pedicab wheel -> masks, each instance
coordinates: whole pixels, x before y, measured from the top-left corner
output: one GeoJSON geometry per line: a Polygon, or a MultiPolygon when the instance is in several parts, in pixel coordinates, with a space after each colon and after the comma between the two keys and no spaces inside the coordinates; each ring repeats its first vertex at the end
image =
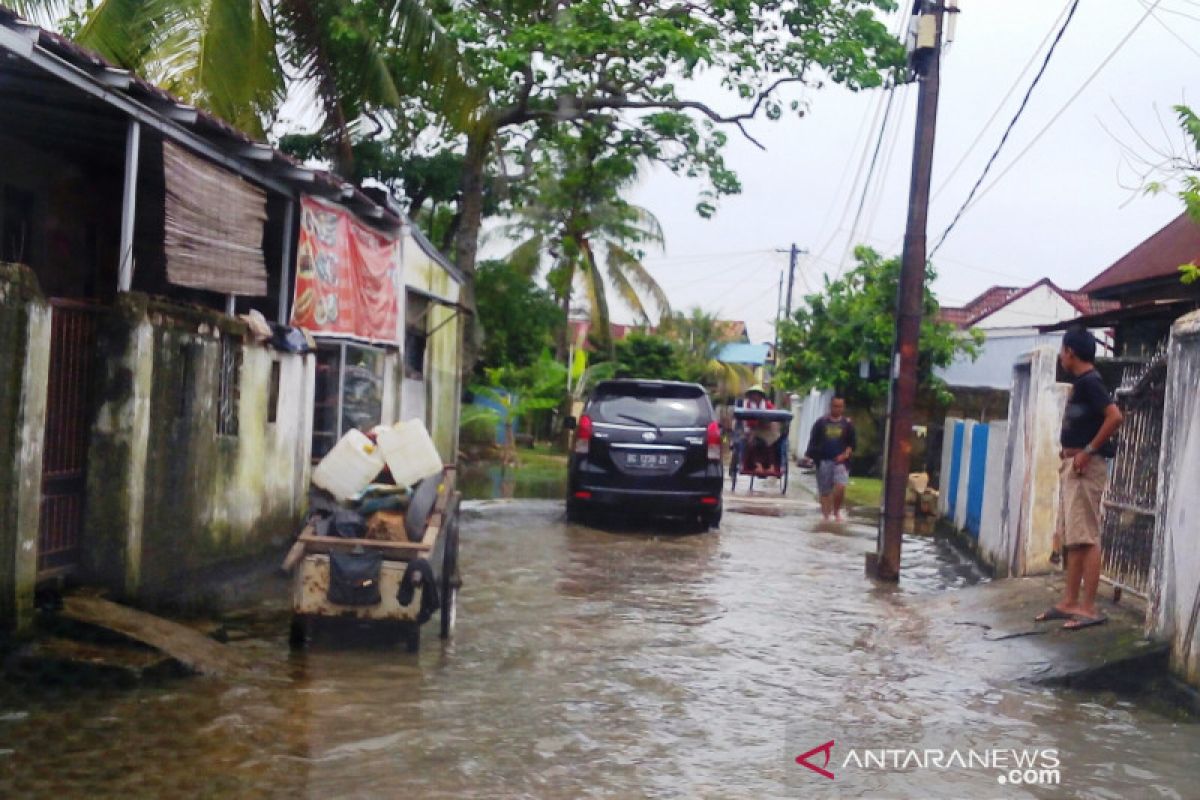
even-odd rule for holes
{"type": "Polygon", "coordinates": [[[446,530],[446,543],[443,558],[440,588],[441,592],[442,604],[439,616],[441,639],[447,639],[452,637],[456,621],[458,588],[461,582],[458,572],[458,554],[459,542],[457,509],[456,504],[451,509],[451,518],[446,530]]]}
{"type": "Polygon", "coordinates": [[[788,485],[788,481],[790,469],[790,465],[786,458],[782,463],[782,472],[780,478],[781,494],[786,495],[788,485]]]}
{"type": "Polygon", "coordinates": [[[289,631],[289,646],[294,649],[301,649],[305,648],[308,642],[310,631],[309,621],[305,615],[293,614],[290,624],[289,631]]]}

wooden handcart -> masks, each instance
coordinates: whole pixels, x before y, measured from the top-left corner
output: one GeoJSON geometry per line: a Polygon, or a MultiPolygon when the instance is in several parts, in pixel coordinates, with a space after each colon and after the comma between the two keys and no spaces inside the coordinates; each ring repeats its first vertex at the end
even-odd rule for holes
{"type": "Polygon", "coordinates": [[[420,573],[414,570],[411,601],[402,606],[398,597],[404,574],[414,560],[423,558],[431,566],[440,607],[437,612],[440,636],[444,639],[452,636],[457,610],[457,596],[461,583],[458,564],[459,546],[459,509],[462,494],[456,490],[456,468],[447,465],[440,476],[425,479],[417,487],[403,516],[408,541],[390,541],[317,535],[312,523],[307,524],[284,560],[281,570],[293,576],[293,608],[290,641],[295,648],[304,646],[318,627],[323,629],[339,624],[371,625],[400,634],[410,652],[419,649],[422,605],[426,588],[420,573]],[[343,605],[330,600],[331,554],[337,552],[372,552],[378,552],[382,558],[379,579],[379,603],[372,605],[343,605]]]}

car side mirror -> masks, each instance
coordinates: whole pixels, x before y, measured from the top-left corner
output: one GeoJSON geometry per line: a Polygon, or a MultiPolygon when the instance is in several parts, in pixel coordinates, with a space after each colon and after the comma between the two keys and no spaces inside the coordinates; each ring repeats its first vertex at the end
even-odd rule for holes
{"type": "Polygon", "coordinates": [[[564,417],[563,426],[565,430],[575,430],[577,427],[577,419],[573,416],[564,417]]]}

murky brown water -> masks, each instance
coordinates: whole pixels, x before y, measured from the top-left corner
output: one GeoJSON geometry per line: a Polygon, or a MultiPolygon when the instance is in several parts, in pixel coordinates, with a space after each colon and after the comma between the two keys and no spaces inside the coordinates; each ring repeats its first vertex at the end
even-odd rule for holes
{"type": "Polygon", "coordinates": [[[245,683],[193,679],[132,691],[69,690],[0,696],[0,793],[12,797],[479,797],[483,798],[792,797],[1195,797],[1200,783],[1200,726],[1170,722],[1125,699],[979,681],[971,663],[943,663],[930,656],[938,622],[922,616],[922,598],[976,581],[972,567],[933,539],[906,543],[905,581],[899,588],[876,586],[862,578],[863,552],[874,544],[871,525],[829,526],[814,522],[810,506],[792,506],[786,516],[728,513],[722,531],[705,535],[650,535],[643,530],[601,531],[564,524],[560,502],[470,503],[462,526],[464,579],[457,637],[444,647],[429,630],[419,656],[392,650],[321,650],[288,654],[285,584],[270,588],[261,606],[229,622],[238,647],[256,657],[262,672],[245,683]],[[1063,750],[1062,787],[1032,789],[998,785],[995,772],[918,770],[845,774],[836,750],[831,782],[794,764],[794,756],[829,739],[875,747],[908,747],[936,741],[945,748],[1050,746],[1063,750]]]}

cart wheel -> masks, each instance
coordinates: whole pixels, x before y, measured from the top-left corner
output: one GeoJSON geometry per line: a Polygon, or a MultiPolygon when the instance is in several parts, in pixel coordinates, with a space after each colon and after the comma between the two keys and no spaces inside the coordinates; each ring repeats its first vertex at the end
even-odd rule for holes
{"type": "Polygon", "coordinates": [[[406,653],[415,653],[419,652],[420,646],[420,625],[414,624],[405,625],[401,631],[401,635],[404,641],[405,649],[406,653]]]}
{"type": "Polygon", "coordinates": [[[453,635],[457,612],[457,592],[461,582],[458,573],[458,560],[459,538],[457,507],[456,501],[450,508],[450,521],[446,529],[446,541],[443,559],[440,590],[442,601],[442,605],[439,616],[441,639],[448,639],[453,635]]]}
{"type": "Polygon", "coordinates": [[[309,637],[309,626],[307,618],[302,615],[293,615],[290,623],[289,636],[289,646],[295,649],[303,649],[307,644],[309,637]]]}

